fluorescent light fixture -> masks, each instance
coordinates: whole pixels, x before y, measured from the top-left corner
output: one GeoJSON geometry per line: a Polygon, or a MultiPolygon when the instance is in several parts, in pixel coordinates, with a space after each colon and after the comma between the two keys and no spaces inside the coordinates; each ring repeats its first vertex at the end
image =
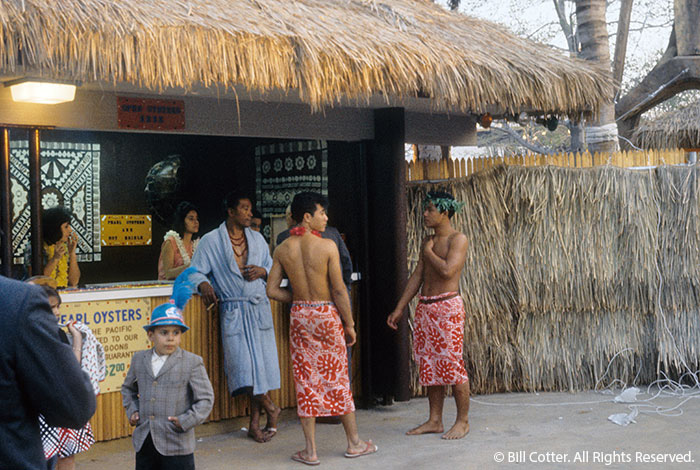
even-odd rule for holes
{"type": "Polygon", "coordinates": [[[76,88],[76,84],[45,81],[40,79],[23,78],[22,79],[5,82],[5,86],[10,88],[13,101],[17,102],[47,104],[57,104],[74,100],[76,88]]]}

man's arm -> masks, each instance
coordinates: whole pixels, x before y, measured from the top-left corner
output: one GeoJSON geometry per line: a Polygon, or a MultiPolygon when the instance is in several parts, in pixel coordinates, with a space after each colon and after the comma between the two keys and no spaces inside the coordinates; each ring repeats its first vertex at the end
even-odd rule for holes
{"type": "Polygon", "coordinates": [[[267,296],[272,299],[286,303],[291,303],[293,299],[292,293],[288,290],[280,287],[281,282],[283,278],[284,271],[279,259],[280,248],[278,247],[275,251],[273,257],[273,263],[268,278],[266,289],[267,296]]]}
{"type": "Polygon", "coordinates": [[[418,264],[409,279],[403,293],[398,302],[393,312],[388,316],[387,321],[388,326],[394,330],[398,329],[398,324],[409,302],[418,292],[423,283],[424,263],[422,253],[421,255],[418,264]]]}
{"type": "Polygon", "coordinates": [[[425,259],[442,278],[447,279],[451,279],[460,272],[463,267],[466,260],[467,246],[468,246],[466,236],[459,232],[454,235],[450,241],[446,259],[443,259],[434,253],[433,248],[434,244],[432,239],[427,242],[423,250],[423,254],[425,259]]]}
{"type": "Polygon", "coordinates": [[[352,314],[350,302],[346,287],[343,281],[338,250],[335,244],[329,246],[329,262],[328,266],[331,291],[331,295],[335,304],[338,309],[344,324],[347,345],[352,346],[356,340],[356,334],[354,328],[354,321],[352,314]]]}
{"type": "Polygon", "coordinates": [[[208,238],[203,238],[200,242],[192,258],[190,266],[195,268],[197,272],[189,276],[189,282],[198,287],[198,292],[202,297],[204,302],[209,308],[217,302],[215,291],[211,285],[207,276],[211,273],[212,269],[211,265],[209,261],[208,251],[212,249],[211,245],[208,238]]]}
{"type": "Polygon", "coordinates": [[[22,320],[18,323],[16,341],[17,367],[17,378],[23,394],[35,410],[44,415],[49,425],[76,429],[82,427],[94,414],[96,407],[95,395],[87,373],[82,371],[69,345],[63,344],[58,337],[58,327],[56,319],[50,310],[47,298],[41,289],[33,287],[28,290],[22,306],[22,320]]]}
{"type": "Polygon", "coordinates": [[[334,241],[337,246],[339,253],[343,280],[347,288],[350,288],[352,273],[353,269],[352,262],[349,251],[339,231],[334,227],[327,227],[324,233],[328,232],[328,237],[334,241]]]}
{"type": "Polygon", "coordinates": [[[252,239],[256,249],[261,249],[263,258],[260,266],[252,265],[243,265],[242,274],[245,280],[251,282],[260,279],[267,280],[271,268],[273,263],[272,259],[270,255],[269,246],[262,235],[252,230],[252,239]]]}

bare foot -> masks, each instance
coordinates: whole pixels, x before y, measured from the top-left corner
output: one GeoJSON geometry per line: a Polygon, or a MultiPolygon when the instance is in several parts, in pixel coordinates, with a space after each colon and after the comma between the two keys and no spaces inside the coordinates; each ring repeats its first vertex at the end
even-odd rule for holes
{"type": "Polygon", "coordinates": [[[279,416],[281,412],[281,408],[275,407],[271,412],[266,410],[268,416],[265,428],[264,427],[263,432],[267,438],[269,440],[276,435],[277,431],[277,424],[279,416]]]}
{"type": "Polygon", "coordinates": [[[444,430],[442,423],[437,423],[428,421],[406,432],[406,435],[418,435],[430,433],[442,433],[444,430]]]}
{"type": "Polygon", "coordinates": [[[452,428],[446,433],[442,437],[442,439],[450,440],[454,440],[463,438],[469,431],[469,422],[455,422],[452,428]]]}
{"type": "Polygon", "coordinates": [[[269,441],[271,437],[266,436],[266,435],[263,431],[259,429],[260,428],[256,429],[250,428],[247,434],[247,435],[254,440],[259,443],[264,443],[269,441]]]}

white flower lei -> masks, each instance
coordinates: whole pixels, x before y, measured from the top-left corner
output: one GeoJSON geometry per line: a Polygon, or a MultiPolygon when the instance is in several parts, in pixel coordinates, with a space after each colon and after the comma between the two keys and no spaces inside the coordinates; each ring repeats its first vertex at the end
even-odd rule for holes
{"type": "MultiPolygon", "coordinates": [[[[174,239],[179,252],[183,260],[185,266],[189,265],[191,261],[190,257],[179,234],[175,230],[170,230],[164,235],[164,240],[167,240],[170,236],[174,239]]],[[[192,240],[192,250],[193,255],[197,247],[199,239],[192,240]]]]}

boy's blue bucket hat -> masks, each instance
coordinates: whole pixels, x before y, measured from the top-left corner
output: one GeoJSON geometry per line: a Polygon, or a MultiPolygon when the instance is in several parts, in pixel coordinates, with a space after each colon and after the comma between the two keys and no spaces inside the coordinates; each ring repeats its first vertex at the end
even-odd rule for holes
{"type": "Polygon", "coordinates": [[[190,329],[185,325],[182,311],[177,307],[172,299],[167,303],[160,305],[153,310],[150,323],[143,327],[147,331],[155,327],[160,326],[173,325],[181,327],[183,333],[190,329]]]}

